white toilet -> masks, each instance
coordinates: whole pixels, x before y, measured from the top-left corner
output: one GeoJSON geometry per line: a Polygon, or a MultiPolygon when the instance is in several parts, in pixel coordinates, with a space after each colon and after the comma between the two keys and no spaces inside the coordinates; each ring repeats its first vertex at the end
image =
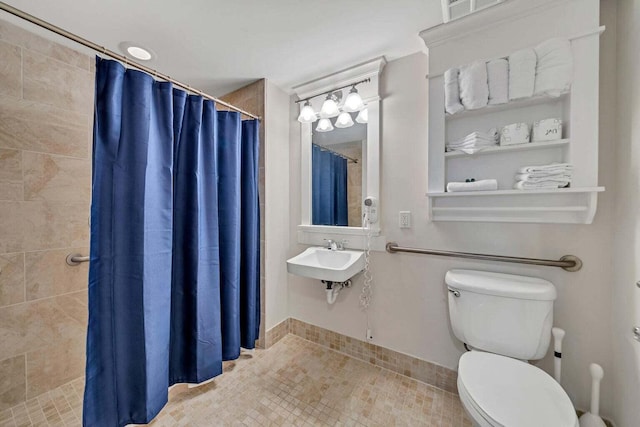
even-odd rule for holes
{"type": "Polygon", "coordinates": [[[556,298],[556,290],[551,282],[537,278],[470,270],[452,270],[447,272],[445,279],[449,292],[449,312],[452,329],[456,337],[474,350],[464,354],[460,357],[457,384],[461,402],[477,427],[578,427],[578,419],[571,401],[560,385],[549,375],[542,370],[525,362],[543,358],[549,347],[553,317],[553,302],[556,298]]]}

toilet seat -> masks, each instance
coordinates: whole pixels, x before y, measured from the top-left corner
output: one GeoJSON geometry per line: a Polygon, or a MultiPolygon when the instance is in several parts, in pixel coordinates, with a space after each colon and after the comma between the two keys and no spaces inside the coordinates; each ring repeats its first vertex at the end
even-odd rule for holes
{"type": "Polygon", "coordinates": [[[461,399],[478,424],[499,427],[538,427],[542,426],[565,427],[577,427],[578,421],[574,407],[562,387],[550,376],[540,369],[521,361],[507,357],[478,351],[464,353],[460,359],[458,377],[458,387],[461,399]]]}

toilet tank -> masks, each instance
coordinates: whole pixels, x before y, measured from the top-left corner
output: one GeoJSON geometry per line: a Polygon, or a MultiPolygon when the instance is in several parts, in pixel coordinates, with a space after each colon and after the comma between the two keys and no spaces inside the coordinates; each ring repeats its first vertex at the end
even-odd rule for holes
{"type": "Polygon", "coordinates": [[[445,281],[449,291],[448,297],[450,322],[455,336],[461,341],[476,349],[525,360],[535,360],[544,357],[549,345],[553,320],[553,302],[557,296],[555,287],[551,282],[539,278],[471,270],[451,270],[446,273],[445,281]]]}

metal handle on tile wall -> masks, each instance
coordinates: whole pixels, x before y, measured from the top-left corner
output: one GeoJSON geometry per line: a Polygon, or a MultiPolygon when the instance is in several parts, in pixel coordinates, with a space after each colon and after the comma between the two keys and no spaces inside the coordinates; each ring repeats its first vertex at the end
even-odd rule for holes
{"type": "Polygon", "coordinates": [[[89,256],[84,256],[80,254],[76,253],[72,254],[69,254],[66,258],[66,263],[71,266],[76,266],[84,262],[89,262],[90,258],[89,256]]]}
{"type": "Polygon", "coordinates": [[[518,263],[532,265],[560,267],[567,271],[572,272],[579,271],[583,264],[579,257],[572,255],[566,255],[557,260],[553,260],[529,258],[516,257],[497,255],[492,255],[460,252],[437,250],[403,247],[399,246],[394,242],[389,242],[386,246],[387,252],[392,253],[402,252],[429,255],[463,258],[514,263],[518,263]]]}

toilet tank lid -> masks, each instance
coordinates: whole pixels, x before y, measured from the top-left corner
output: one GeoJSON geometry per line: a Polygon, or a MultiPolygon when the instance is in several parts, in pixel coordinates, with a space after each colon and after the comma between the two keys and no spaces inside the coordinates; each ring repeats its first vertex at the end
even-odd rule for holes
{"type": "Polygon", "coordinates": [[[553,284],[546,280],[540,278],[482,271],[456,269],[446,272],[445,281],[448,287],[459,290],[491,295],[521,299],[553,301],[557,296],[556,290],[553,284]]]}

